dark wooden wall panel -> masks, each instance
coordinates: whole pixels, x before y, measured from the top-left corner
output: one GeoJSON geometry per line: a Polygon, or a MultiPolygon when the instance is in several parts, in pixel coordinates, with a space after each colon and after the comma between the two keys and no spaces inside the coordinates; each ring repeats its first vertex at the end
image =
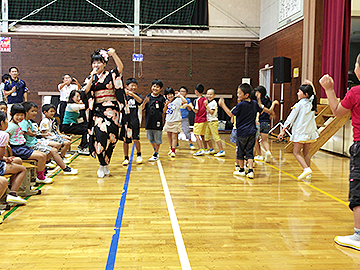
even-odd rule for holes
{"type": "MultiPolygon", "coordinates": [[[[260,50],[259,67],[262,68],[267,64],[273,65],[273,58],[283,56],[291,59],[291,75],[294,68],[298,67],[300,71],[299,78],[292,78],[291,83],[284,83],[284,111],[283,118],[285,120],[293,104],[297,102],[297,91],[301,83],[302,52],[303,32],[303,22],[302,20],[266,38],[260,41],[260,50]]],[[[275,84],[275,99],[280,100],[281,86],[280,84],[275,84]]],[[[276,110],[276,115],[275,124],[279,119],[280,109],[279,105],[276,110]]]]}
{"type": "MultiPolygon", "coordinates": [[[[206,88],[214,88],[218,94],[232,94],[234,97],[230,105],[236,104],[236,90],[245,74],[245,42],[239,41],[215,40],[188,40],[143,38],[141,42],[144,59],[142,66],[142,76],[138,78],[139,64],[136,64],[136,77],[139,83],[139,92],[144,95],[149,92],[152,80],[156,78],[163,80],[165,87],[170,86],[176,89],[183,85],[187,86],[190,93],[194,92],[194,86],[199,83],[203,83],[206,88]]],[[[91,71],[90,56],[94,49],[114,47],[124,64],[124,78],[133,77],[133,69],[132,54],[134,50],[134,38],[94,37],[35,35],[14,34],[8,33],[11,37],[12,53],[1,53],[1,62],[2,74],[7,73],[9,66],[17,66],[20,71],[20,78],[25,80],[30,90],[29,99],[40,105],[40,98],[37,93],[41,91],[57,91],[57,85],[61,82],[61,78],[64,73],[70,73],[81,82],[91,71]]],[[[252,45],[248,52],[249,66],[249,76],[254,86],[258,85],[259,47],[252,45]]],[[[136,53],[139,53],[140,43],[137,39],[135,43],[136,53]]],[[[114,62],[110,60],[107,68],[114,68],[114,62]]]]}

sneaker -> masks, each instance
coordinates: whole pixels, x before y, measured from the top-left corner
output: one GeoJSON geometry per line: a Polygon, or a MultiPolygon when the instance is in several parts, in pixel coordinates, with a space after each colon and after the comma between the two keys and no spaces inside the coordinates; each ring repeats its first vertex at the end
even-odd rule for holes
{"type": "Polygon", "coordinates": [[[210,153],[208,149],[204,149],[203,151],[205,155],[209,155],[210,153]]]}
{"type": "Polygon", "coordinates": [[[37,183],[44,184],[49,184],[53,182],[54,181],[53,178],[46,178],[42,180],[38,178],[36,180],[37,183]]]}
{"type": "Polygon", "coordinates": [[[67,155],[66,153],[64,157],[66,158],[70,158],[72,155],[67,153],[67,155]]]}
{"type": "Polygon", "coordinates": [[[304,178],[307,180],[311,180],[312,176],[313,175],[309,174],[304,178]]]}
{"type": "Polygon", "coordinates": [[[246,178],[247,177],[251,179],[255,178],[254,177],[254,173],[252,172],[250,172],[246,174],[246,178]]]}
{"type": "Polygon", "coordinates": [[[79,150],[78,148],[78,153],[81,155],[90,155],[90,153],[88,149],[89,148],[80,148],[79,150]]]}
{"type": "Polygon", "coordinates": [[[258,155],[254,157],[254,160],[261,161],[263,160],[263,157],[259,155],[258,155]]]}
{"type": "Polygon", "coordinates": [[[4,219],[4,218],[0,213],[0,224],[2,224],[4,219]]]}
{"type": "Polygon", "coordinates": [[[239,171],[240,170],[240,166],[236,165],[235,167],[235,171],[239,171]]]}
{"type": "Polygon", "coordinates": [[[99,170],[98,168],[97,174],[99,178],[104,178],[105,177],[104,166],[100,165],[99,166],[99,170]]]}
{"type": "Polygon", "coordinates": [[[192,155],[196,156],[203,156],[205,153],[206,152],[202,149],[199,150],[192,155]]]}
{"type": "Polygon", "coordinates": [[[143,160],[142,156],[137,156],[136,162],[137,164],[141,164],[143,160]]]}
{"type": "Polygon", "coordinates": [[[336,236],[334,239],[335,242],[339,245],[346,247],[352,248],[360,251],[360,241],[352,240],[351,237],[353,235],[350,235],[346,236],[336,236]]]}
{"type": "Polygon", "coordinates": [[[19,205],[26,204],[27,201],[18,196],[15,196],[8,194],[6,198],[6,202],[9,203],[14,203],[19,205]]]}
{"type": "Polygon", "coordinates": [[[168,155],[170,156],[172,152],[171,148],[167,154],[168,155]]]}
{"type": "Polygon", "coordinates": [[[129,164],[129,160],[127,159],[125,159],[122,163],[123,166],[127,166],[129,164]]]}
{"type": "Polygon", "coordinates": [[[148,160],[150,162],[154,162],[158,160],[159,160],[159,156],[153,156],[155,155],[151,156],[148,160]]]}
{"type": "Polygon", "coordinates": [[[248,173],[248,168],[245,164],[244,166],[244,169],[245,173],[248,173]]]}
{"type": "Polygon", "coordinates": [[[272,155],[270,151],[266,151],[265,153],[265,157],[264,161],[266,162],[270,162],[272,157],[272,155]]]}
{"type": "Polygon", "coordinates": [[[233,175],[240,176],[245,176],[246,175],[245,171],[236,170],[238,171],[234,171],[233,174],[233,175]]]}
{"type": "Polygon", "coordinates": [[[175,151],[174,153],[173,151],[170,155],[171,157],[175,157],[176,155],[175,151]]]}
{"type": "Polygon", "coordinates": [[[212,148],[208,150],[208,154],[215,154],[216,152],[214,148],[212,148]]]}
{"type": "Polygon", "coordinates": [[[303,172],[298,176],[298,180],[300,180],[304,178],[308,175],[312,173],[312,170],[308,167],[309,168],[305,168],[303,172]]]}
{"type": "Polygon", "coordinates": [[[71,161],[66,158],[63,158],[63,162],[67,165],[71,163],[71,161]]]}
{"type": "Polygon", "coordinates": [[[47,165],[44,165],[50,169],[55,169],[53,168],[57,167],[57,163],[55,161],[51,161],[49,162],[45,164],[47,165]]]}
{"type": "Polygon", "coordinates": [[[218,157],[225,156],[225,152],[226,151],[222,150],[220,151],[213,156],[218,157]]]}
{"type": "Polygon", "coordinates": [[[65,166],[67,167],[63,169],[63,174],[68,175],[74,175],[78,174],[78,170],[76,169],[74,169],[68,166],[65,166]]]}
{"type": "Polygon", "coordinates": [[[111,175],[110,174],[109,165],[105,165],[104,168],[104,172],[105,176],[111,175]]]}
{"type": "Polygon", "coordinates": [[[191,150],[196,150],[196,148],[191,142],[190,145],[189,145],[191,150]]]}

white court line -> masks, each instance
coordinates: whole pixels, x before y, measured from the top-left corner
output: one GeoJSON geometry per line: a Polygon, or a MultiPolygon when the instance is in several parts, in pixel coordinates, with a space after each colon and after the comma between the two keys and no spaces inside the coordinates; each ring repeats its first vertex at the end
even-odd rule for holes
{"type": "Polygon", "coordinates": [[[189,261],[185,246],[180,229],[178,222],[173,204],[167,183],[163,169],[163,168],[159,159],[157,162],[161,179],[166,200],[169,214],[172,226],[176,244],[182,269],[185,270],[191,270],[190,262],[189,261]]]}

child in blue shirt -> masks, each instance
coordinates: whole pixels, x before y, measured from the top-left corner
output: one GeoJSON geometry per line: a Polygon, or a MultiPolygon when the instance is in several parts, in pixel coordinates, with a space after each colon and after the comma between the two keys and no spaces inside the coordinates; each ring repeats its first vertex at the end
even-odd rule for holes
{"type": "Polygon", "coordinates": [[[191,100],[185,96],[188,94],[188,90],[185,86],[181,86],[179,90],[180,94],[186,99],[187,103],[182,105],[180,108],[181,116],[182,117],[181,124],[183,133],[185,134],[186,140],[190,142],[189,145],[189,146],[191,150],[195,150],[197,148],[192,144],[191,137],[190,127],[189,118],[189,111],[191,111],[191,108],[187,105],[191,103],[191,100]]]}
{"type": "Polygon", "coordinates": [[[237,140],[237,158],[239,161],[240,170],[234,172],[235,175],[244,176],[246,175],[247,177],[252,179],[254,177],[253,168],[253,161],[254,157],[253,150],[255,145],[256,125],[255,120],[258,112],[261,114],[263,111],[267,113],[271,113],[271,111],[263,106],[260,107],[258,103],[254,100],[250,100],[250,95],[252,91],[252,87],[249,84],[245,83],[239,86],[237,92],[238,100],[241,100],[232,111],[226,105],[223,98],[219,100],[219,104],[230,117],[236,116],[237,140]],[[247,159],[249,168],[247,175],[244,169],[244,159],[247,159]]]}

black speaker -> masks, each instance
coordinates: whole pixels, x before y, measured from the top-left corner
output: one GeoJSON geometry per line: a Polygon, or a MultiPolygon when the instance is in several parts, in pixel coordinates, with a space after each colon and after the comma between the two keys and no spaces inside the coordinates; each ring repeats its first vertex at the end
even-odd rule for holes
{"type": "Polygon", "coordinates": [[[277,58],[273,58],[273,83],[282,83],[291,82],[291,60],[290,58],[282,57],[275,57],[277,58]]]}

